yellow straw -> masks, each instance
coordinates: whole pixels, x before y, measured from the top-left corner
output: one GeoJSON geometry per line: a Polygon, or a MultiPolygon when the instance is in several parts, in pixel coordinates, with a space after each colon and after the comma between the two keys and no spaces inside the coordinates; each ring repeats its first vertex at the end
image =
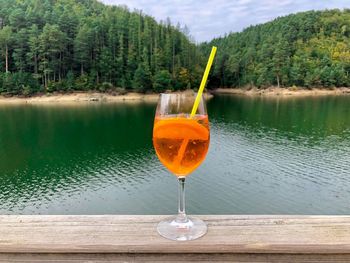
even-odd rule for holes
{"type": "Polygon", "coordinates": [[[200,87],[197,94],[192,110],[190,116],[190,118],[193,118],[197,111],[202,95],[203,92],[207,82],[208,77],[213,61],[214,60],[217,48],[216,46],[213,46],[210,54],[206,68],[201,82],[200,87]]]}
{"type": "MultiPolygon", "coordinates": [[[[216,53],[217,47],[213,46],[211,51],[207,65],[201,82],[200,87],[197,94],[191,113],[190,118],[193,118],[197,111],[201,98],[203,91],[205,87],[210,70],[216,53]]],[[[175,157],[174,162],[175,165],[179,165],[182,160],[189,141],[187,137],[182,143],[178,152],[178,155],[175,157]]]]}

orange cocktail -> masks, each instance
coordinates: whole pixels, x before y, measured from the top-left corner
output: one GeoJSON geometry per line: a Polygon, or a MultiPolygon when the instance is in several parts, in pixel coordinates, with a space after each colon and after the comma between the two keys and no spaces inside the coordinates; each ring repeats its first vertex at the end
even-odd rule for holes
{"type": "Polygon", "coordinates": [[[163,117],[156,116],[154,124],[153,135],[153,144],[159,159],[171,172],[177,176],[186,176],[197,168],[202,162],[207,154],[210,137],[208,115],[195,115],[192,119],[188,116],[181,114],[163,117]]]}
{"type": "Polygon", "coordinates": [[[177,176],[179,185],[178,214],[169,218],[165,219],[158,223],[157,230],[160,235],[171,240],[184,241],[197,239],[207,233],[207,225],[201,219],[187,216],[185,210],[185,184],[186,176],[193,171],[203,162],[208,150],[210,138],[209,122],[205,102],[202,95],[217,48],[214,46],[211,51],[207,65],[197,95],[192,91],[179,92],[175,93],[160,93],[155,115],[153,134],[153,144],[157,155],[162,164],[168,168],[173,174],[177,176]]]}

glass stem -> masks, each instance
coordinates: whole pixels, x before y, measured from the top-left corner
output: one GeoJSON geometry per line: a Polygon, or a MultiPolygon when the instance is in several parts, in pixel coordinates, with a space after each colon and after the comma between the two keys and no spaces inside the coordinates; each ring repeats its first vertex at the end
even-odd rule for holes
{"type": "Polygon", "coordinates": [[[176,219],[177,222],[180,223],[185,223],[188,221],[187,216],[185,210],[185,177],[179,177],[178,179],[179,183],[178,194],[178,215],[176,219]]]}

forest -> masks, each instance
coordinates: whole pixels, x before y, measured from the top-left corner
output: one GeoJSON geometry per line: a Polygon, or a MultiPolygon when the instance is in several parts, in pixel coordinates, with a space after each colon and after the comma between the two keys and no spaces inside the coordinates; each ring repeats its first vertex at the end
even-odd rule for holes
{"type": "Polygon", "coordinates": [[[350,86],[350,9],[336,10],[311,11],[288,15],[264,24],[248,27],[243,32],[229,34],[200,45],[201,51],[205,54],[209,52],[212,45],[218,46],[218,55],[215,65],[215,69],[210,83],[211,87],[256,87],[263,88],[271,86],[286,87],[295,87],[311,88],[316,87],[329,88],[350,86]]]}
{"type": "Polygon", "coordinates": [[[202,69],[201,56],[196,46],[190,38],[188,29],[179,25],[173,26],[169,19],[158,23],[155,19],[137,10],[131,11],[126,6],[107,6],[95,0],[0,0],[0,93],[7,95],[27,95],[58,91],[62,92],[79,90],[86,91],[91,90],[106,91],[118,88],[142,92],[149,91],[157,92],[169,89],[179,90],[198,86],[202,69]]]}
{"type": "Polygon", "coordinates": [[[350,86],[350,10],[311,11],[280,17],[268,23],[248,27],[241,32],[228,34],[208,42],[196,45],[187,27],[174,26],[169,19],[157,22],[152,16],[143,14],[141,10],[130,11],[127,6],[109,6],[93,0],[0,0],[0,94],[11,96],[18,95],[28,96],[39,93],[83,91],[117,91],[160,92],[166,90],[196,89],[199,85],[208,54],[213,45],[218,46],[218,51],[208,88],[225,87],[254,87],[263,88],[271,86],[286,87],[324,87],[329,88],[350,86]]]}

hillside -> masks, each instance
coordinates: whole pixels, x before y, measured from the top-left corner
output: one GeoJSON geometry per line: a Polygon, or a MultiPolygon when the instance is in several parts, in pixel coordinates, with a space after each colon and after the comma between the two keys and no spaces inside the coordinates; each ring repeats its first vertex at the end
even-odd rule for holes
{"type": "Polygon", "coordinates": [[[213,87],[235,87],[254,86],[258,87],[277,86],[286,87],[295,85],[305,87],[333,87],[350,86],[350,10],[328,10],[326,11],[310,11],[281,17],[267,23],[250,27],[239,33],[232,33],[224,37],[215,39],[208,43],[201,44],[200,48],[204,55],[208,53],[212,45],[218,46],[218,55],[210,84],[213,87]]]}
{"type": "Polygon", "coordinates": [[[15,95],[28,95],[39,92],[45,92],[79,90],[109,90],[118,87],[140,91],[161,91],[167,89],[182,89],[198,85],[198,80],[202,70],[199,64],[201,60],[196,47],[190,40],[186,28],[174,27],[169,21],[158,23],[151,16],[145,15],[140,11],[130,12],[127,7],[107,6],[95,0],[28,0],[24,1],[0,0],[0,94],[15,95]]]}

